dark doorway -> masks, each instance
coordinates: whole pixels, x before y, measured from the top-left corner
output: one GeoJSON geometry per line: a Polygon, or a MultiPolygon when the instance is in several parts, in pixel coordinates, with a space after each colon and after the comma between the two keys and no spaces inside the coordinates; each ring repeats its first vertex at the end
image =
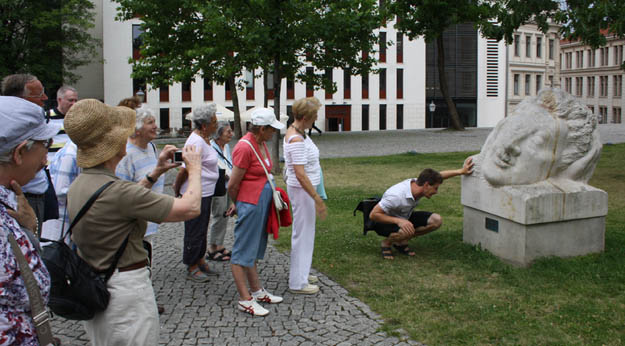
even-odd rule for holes
{"type": "Polygon", "coordinates": [[[347,105],[328,105],[325,110],[326,126],[326,131],[334,132],[341,131],[350,131],[351,127],[351,106],[347,105]]]}

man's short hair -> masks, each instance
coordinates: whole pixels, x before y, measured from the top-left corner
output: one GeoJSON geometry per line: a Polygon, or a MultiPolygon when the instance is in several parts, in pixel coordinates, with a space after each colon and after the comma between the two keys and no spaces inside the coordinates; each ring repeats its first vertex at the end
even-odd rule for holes
{"type": "Polygon", "coordinates": [[[433,185],[440,184],[443,182],[443,178],[439,172],[430,168],[425,168],[419,175],[417,179],[417,185],[419,186],[423,186],[426,182],[430,184],[428,185],[433,185]]]}
{"type": "Polygon", "coordinates": [[[2,95],[7,96],[13,96],[23,98],[27,93],[26,84],[39,79],[31,74],[12,74],[14,75],[9,75],[3,78],[2,83],[2,95]]]}
{"type": "Polygon", "coordinates": [[[77,93],[77,91],[74,87],[65,85],[64,85],[60,87],[57,92],[57,99],[64,98],[65,94],[67,91],[71,91],[77,93]]]}

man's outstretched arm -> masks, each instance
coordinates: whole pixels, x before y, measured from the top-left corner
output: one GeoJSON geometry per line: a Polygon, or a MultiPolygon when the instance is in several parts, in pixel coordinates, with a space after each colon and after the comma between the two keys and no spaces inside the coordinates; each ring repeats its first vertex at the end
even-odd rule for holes
{"type": "Polygon", "coordinates": [[[472,157],[470,157],[465,160],[462,168],[461,169],[451,170],[441,171],[440,173],[443,179],[447,179],[459,175],[467,175],[472,173],[474,164],[472,160],[472,157]]]}

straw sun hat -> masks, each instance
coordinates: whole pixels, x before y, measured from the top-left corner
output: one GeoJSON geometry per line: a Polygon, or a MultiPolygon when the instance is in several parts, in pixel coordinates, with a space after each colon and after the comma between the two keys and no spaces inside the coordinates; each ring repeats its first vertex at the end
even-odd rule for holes
{"type": "Polygon", "coordinates": [[[126,146],[127,138],[135,131],[135,111],[126,107],[115,107],[109,106],[95,99],[85,99],[77,102],[70,109],[64,119],[64,127],[71,140],[77,145],[77,166],[84,168],[88,168],[96,166],[112,158],[126,146]]]}

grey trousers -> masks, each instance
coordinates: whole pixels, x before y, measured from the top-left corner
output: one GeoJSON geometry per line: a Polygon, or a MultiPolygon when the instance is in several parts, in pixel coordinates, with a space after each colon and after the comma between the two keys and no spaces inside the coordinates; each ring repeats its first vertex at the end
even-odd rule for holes
{"type": "Polygon", "coordinates": [[[229,195],[227,194],[223,196],[213,196],[212,198],[210,230],[210,245],[223,245],[224,240],[227,229],[228,217],[224,216],[224,214],[227,210],[230,203],[229,195]]]}

